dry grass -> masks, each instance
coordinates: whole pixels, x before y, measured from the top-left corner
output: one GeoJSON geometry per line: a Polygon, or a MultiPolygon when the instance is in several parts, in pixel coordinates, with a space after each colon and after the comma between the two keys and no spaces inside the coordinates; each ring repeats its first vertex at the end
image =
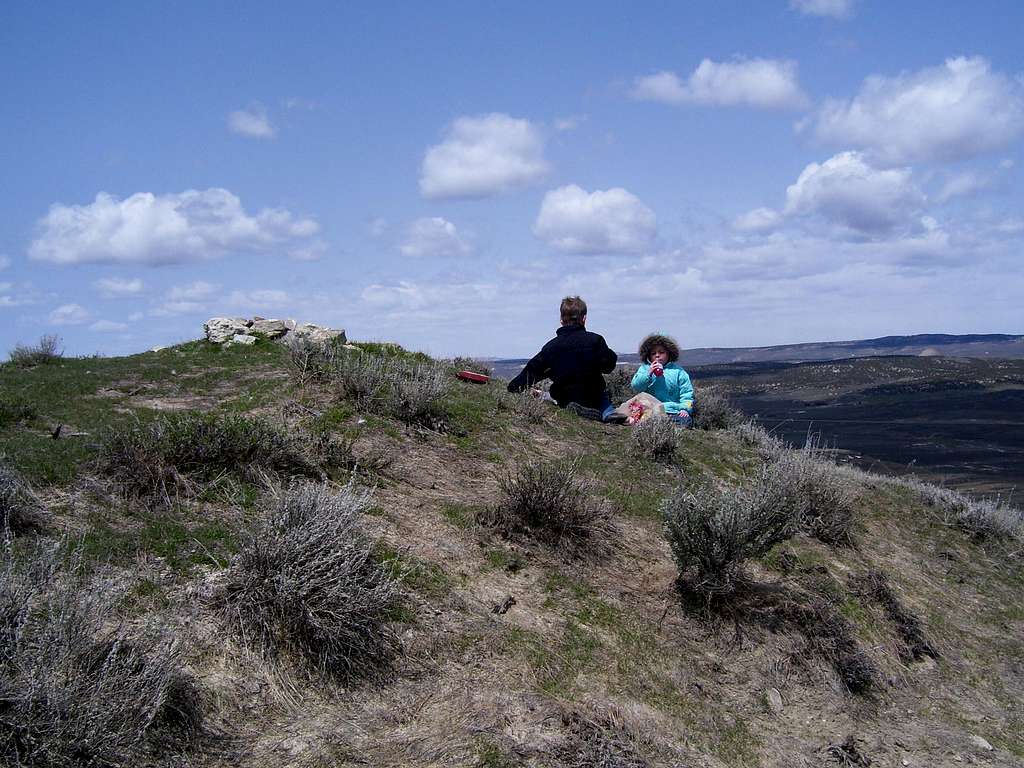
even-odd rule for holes
{"type": "Polygon", "coordinates": [[[139,765],[153,757],[155,752],[180,752],[198,737],[203,719],[194,686],[181,674],[173,637],[159,629],[130,636],[113,614],[114,601],[101,583],[85,583],[80,558],[72,553],[67,566],[61,545],[39,546],[17,559],[8,540],[3,550],[0,579],[0,755],[7,765],[62,767],[139,765]],[[194,693],[189,698],[180,694],[186,689],[194,693]]]}
{"type": "Polygon", "coordinates": [[[216,600],[220,614],[247,646],[271,656],[283,651],[294,653],[314,670],[345,680],[364,676],[386,665],[398,649],[397,639],[387,623],[399,597],[397,583],[375,556],[375,545],[363,532],[362,516],[369,504],[369,495],[349,485],[336,493],[321,485],[305,484],[283,491],[266,506],[263,517],[231,564],[227,581],[216,600]]]}
{"type": "Polygon", "coordinates": [[[499,404],[513,413],[526,424],[541,424],[552,409],[552,405],[539,397],[533,396],[531,392],[527,390],[519,393],[502,393],[499,400],[499,404]]]}
{"type": "Polygon", "coordinates": [[[28,533],[39,533],[45,530],[46,526],[45,520],[41,507],[22,478],[13,469],[0,462],[0,531],[8,530],[15,535],[22,535],[28,533]]]}
{"type": "Polygon", "coordinates": [[[853,586],[863,596],[879,604],[885,612],[889,621],[893,624],[900,639],[899,655],[904,662],[919,660],[925,657],[939,658],[938,652],[926,636],[921,620],[906,608],[893,589],[884,573],[874,570],[852,581],[853,586]]]}
{"type": "Polygon", "coordinates": [[[503,497],[498,504],[485,510],[478,515],[479,522],[496,528],[507,536],[524,535],[553,547],[563,549],[573,554],[602,551],[607,545],[607,536],[612,528],[608,511],[601,505],[594,502],[581,478],[578,459],[557,461],[534,461],[519,466],[501,475],[498,482],[503,497]]]}
{"type": "Polygon", "coordinates": [[[926,483],[916,479],[901,479],[891,481],[903,485],[918,494],[924,503],[938,511],[944,523],[960,528],[979,538],[1000,541],[1024,541],[1024,511],[1011,506],[1002,499],[974,499],[956,491],[926,483]]]}

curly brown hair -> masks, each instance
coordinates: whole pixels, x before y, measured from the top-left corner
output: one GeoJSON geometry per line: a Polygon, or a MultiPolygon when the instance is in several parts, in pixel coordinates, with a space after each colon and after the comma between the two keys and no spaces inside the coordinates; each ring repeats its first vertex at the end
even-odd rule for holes
{"type": "Polygon", "coordinates": [[[649,363],[654,347],[658,346],[662,346],[668,354],[668,362],[674,362],[678,360],[680,352],[678,343],[670,337],[662,334],[651,334],[644,338],[639,347],[639,355],[642,362],[649,363]]]}

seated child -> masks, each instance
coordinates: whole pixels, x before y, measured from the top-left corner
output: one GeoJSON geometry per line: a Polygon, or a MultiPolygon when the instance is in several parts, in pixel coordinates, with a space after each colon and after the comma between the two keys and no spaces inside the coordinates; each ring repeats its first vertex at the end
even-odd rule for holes
{"type": "Polygon", "coordinates": [[[679,355],[679,346],[672,338],[659,334],[650,334],[641,342],[639,353],[642,363],[631,382],[632,389],[638,393],[645,392],[651,394],[663,403],[667,416],[675,422],[690,427],[694,398],[693,388],[689,375],[677,362],[679,355]]]}

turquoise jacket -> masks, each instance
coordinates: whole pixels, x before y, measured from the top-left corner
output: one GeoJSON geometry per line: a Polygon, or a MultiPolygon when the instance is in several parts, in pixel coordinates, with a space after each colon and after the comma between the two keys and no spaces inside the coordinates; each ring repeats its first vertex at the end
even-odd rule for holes
{"type": "Polygon", "coordinates": [[[667,414],[674,414],[684,411],[688,414],[692,412],[694,395],[691,380],[686,371],[675,363],[669,363],[664,366],[663,376],[657,377],[652,374],[650,364],[644,363],[640,367],[631,381],[633,391],[650,393],[663,403],[667,414]]]}

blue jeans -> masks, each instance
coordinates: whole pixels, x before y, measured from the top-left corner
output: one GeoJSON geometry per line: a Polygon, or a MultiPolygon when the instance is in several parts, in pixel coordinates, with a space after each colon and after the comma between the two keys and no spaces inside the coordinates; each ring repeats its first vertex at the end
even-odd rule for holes
{"type": "Polygon", "coordinates": [[[668,414],[669,420],[686,428],[692,427],[692,418],[686,411],[680,411],[679,413],[673,414],[668,414]]]}
{"type": "Polygon", "coordinates": [[[606,391],[602,396],[602,401],[598,408],[602,414],[602,420],[606,420],[615,410],[615,406],[611,402],[606,391]]]}

